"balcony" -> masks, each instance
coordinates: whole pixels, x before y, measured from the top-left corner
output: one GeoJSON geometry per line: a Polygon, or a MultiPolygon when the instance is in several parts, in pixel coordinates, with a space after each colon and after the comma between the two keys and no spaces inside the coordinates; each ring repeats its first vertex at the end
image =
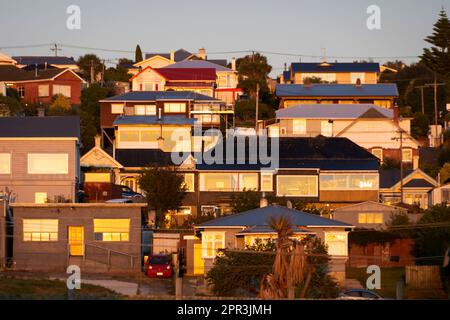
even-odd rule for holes
{"type": "Polygon", "coordinates": [[[213,104],[209,105],[195,105],[191,106],[190,111],[191,114],[234,114],[234,106],[226,105],[213,104]]]}

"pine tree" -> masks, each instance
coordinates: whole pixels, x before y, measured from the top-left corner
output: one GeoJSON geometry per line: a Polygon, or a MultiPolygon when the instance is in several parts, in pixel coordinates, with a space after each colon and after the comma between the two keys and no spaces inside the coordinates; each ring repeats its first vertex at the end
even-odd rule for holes
{"type": "Polygon", "coordinates": [[[426,38],[424,40],[432,45],[431,48],[425,48],[422,56],[421,57],[425,64],[431,69],[446,79],[450,79],[450,21],[444,9],[442,9],[439,15],[439,19],[434,25],[432,34],[426,38]]]}
{"type": "Polygon", "coordinates": [[[143,60],[143,56],[142,51],[139,45],[136,46],[135,55],[135,63],[139,62],[143,60]]]}

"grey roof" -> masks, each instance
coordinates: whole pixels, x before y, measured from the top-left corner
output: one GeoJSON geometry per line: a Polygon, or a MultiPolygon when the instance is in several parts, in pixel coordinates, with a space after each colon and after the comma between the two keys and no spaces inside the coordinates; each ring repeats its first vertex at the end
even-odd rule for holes
{"type": "Polygon", "coordinates": [[[378,84],[362,84],[359,86],[352,84],[312,84],[308,85],[298,84],[277,84],[276,89],[276,95],[280,97],[338,97],[342,96],[357,97],[396,97],[399,95],[396,84],[390,83],[382,83],[378,84]]]}
{"type": "Polygon", "coordinates": [[[2,65],[0,68],[0,81],[22,81],[37,80],[41,80],[52,79],[57,75],[63,72],[68,69],[56,69],[38,70],[37,77],[34,69],[29,71],[12,66],[8,65],[2,65]]]}
{"type": "Polygon", "coordinates": [[[191,118],[187,118],[184,116],[172,115],[168,115],[162,116],[160,121],[157,116],[130,116],[124,115],[126,116],[118,116],[114,121],[113,125],[138,125],[143,124],[147,125],[158,124],[164,124],[187,125],[195,125],[196,119],[191,118]]]}
{"type": "Polygon", "coordinates": [[[232,72],[233,70],[229,68],[204,60],[184,60],[167,66],[164,68],[170,68],[168,69],[177,68],[213,68],[217,71],[225,71],[232,72]]]}
{"type": "Polygon", "coordinates": [[[125,167],[134,168],[151,166],[157,164],[163,166],[172,166],[177,164],[172,161],[171,152],[165,152],[159,149],[116,149],[115,154],[115,160],[125,167]]]}
{"type": "Polygon", "coordinates": [[[302,226],[339,227],[353,227],[346,223],[322,217],[281,206],[274,205],[270,205],[265,207],[251,210],[222,217],[208,221],[197,226],[196,228],[209,227],[236,227],[243,226],[241,227],[258,226],[267,226],[270,217],[277,216],[284,216],[288,217],[293,225],[298,227],[302,226]]]}
{"type": "MultiPolygon", "coordinates": [[[[184,60],[192,55],[192,53],[186,50],[182,49],[178,49],[178,50],[174,52],[174,56],[175,62],[181,61],[184,60]]],[[[148,59],[154,56],[158,56],[156,55],[162,56],[168,59],[170,59],[170,52],[168,53],[151,53],[145,54],[145,59],[148,59]]]]}
{"type": "MultiPolygon", "coordinates": [[[[380,188],[390,188],[399,182],[401,178],[400,177],[400,170],[398,169],[385,169],[379,171],[380,183],[380,188]]],[[[403,173],[403,178],[411,174],[414,170],[409,169],[405,169],[403,173]]]]}
{"type": "Polygon", "coordinates": [[[362,117],[376,118],[375,117],[393,119],[393,110],[384,108],[371,104],[312,104],[310,105],[303,105],[291,106],[288,108],[284,108],[276,111],[276,117],[279,119],[299,118],[314,119],[314,118],[321,119],[354,119],[362,117]]]}
{"type": "Polygon", "coordinates": [[[351,63],[345,62],[332,62],[324,64],[315,62],[311,63],[304,63],[300,62],[298,63],[292,63],[291,66],[293,72],[347,72],[380,72],[380,68],[379,63],[374,63],[352,62],[351,63]]]}
{"type": "Polygon", "coordinates": [[[215,64],[221,65],[223,67],[227,67],[228,62],[227,61],[226,59],[207,59],[207,61],[208,61],[215,64]]]}
{"type": "Polygon", "coordinates": [[[62,65],[75,65],[77,64],[75,60],[73,58],[61,56],[56,57],[54,56],[13,56],[15,57],[11,57],[19,63],[17,64],[26,65],[44,65],[45,63],[49,64],[62,65]]]}
{"type": "Polygon", "coordinates": [[[211,101],[220,102],[220,100],[204,95],[190,91],[132,91],[127,93],[107,98],[100,101],[146,101],[169,100],[183,100],[206,101],[211,101]]]}
{"type": "Polygon", "coordinates": [[[17,138],[23,138],[44,137],[48,138],[53,137],[69,137],[80,138],[80,120],[78,116],[63,116],[59,117],[0,117],[0,137],[17,138]]]}

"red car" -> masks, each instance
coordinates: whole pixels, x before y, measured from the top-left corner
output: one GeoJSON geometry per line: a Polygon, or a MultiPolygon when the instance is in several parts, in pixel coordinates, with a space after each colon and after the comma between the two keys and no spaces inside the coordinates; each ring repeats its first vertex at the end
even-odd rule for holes
{"type": "Polygon", "coordinates": [[[146,275],[150,277],[161,277],[168,278],[173,276],[174,271],[172,265],[171,258],[167,255],[154,255],[149,258],[147,265],[146,271],[146,275]]]}

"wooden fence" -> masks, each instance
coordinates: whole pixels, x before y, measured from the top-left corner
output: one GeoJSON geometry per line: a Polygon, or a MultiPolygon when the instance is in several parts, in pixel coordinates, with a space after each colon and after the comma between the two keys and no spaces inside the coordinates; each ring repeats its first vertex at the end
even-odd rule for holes
{"type": "Polygon", "coordinates": [[[406,280],[406,285],[412,288],[422,289],[427,288],[441,288],[440,270],[440,266],[405,266],[406,280]]]}

